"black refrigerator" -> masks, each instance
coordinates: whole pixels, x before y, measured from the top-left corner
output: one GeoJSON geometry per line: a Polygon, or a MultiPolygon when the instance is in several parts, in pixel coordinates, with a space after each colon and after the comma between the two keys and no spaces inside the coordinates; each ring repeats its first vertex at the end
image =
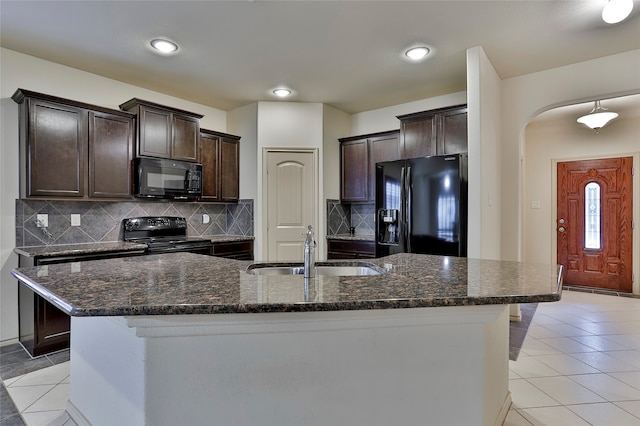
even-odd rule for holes
{"type": "Polygon", "coordinates": [[[425,157],[387,162],[376,163],[376,257],[398,253],[416,253],[467,257],[467,171],[468,167],[467,154],[456,154],[425,157]]]}

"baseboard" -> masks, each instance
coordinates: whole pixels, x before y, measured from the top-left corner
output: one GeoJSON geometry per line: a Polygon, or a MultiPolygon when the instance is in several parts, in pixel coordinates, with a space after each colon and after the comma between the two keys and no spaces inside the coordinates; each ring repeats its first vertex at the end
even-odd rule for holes
{"type": "Polygon", "coordinates": [[[88,420],[78,408],[70,401],[68,401],[66,410],[69,415],[78,426],[91,426],[91,424],[88,420]]]}
{"type": "Polygon", "coordinates": [[[0,341],[0,347],[8,346],[9,345],[19,343],[19,339],[16,337],[17,338],[13,338],[5,340],[0,341]]]}
{"type": "Polygon", "coordinates": [[[496,420],[495,426],[502,426],[504,423],[509,412],[510,408],[512,404],[511,392],[509,391],[508,391],[504,402],[498,414],[498,416],[496,420]]]}

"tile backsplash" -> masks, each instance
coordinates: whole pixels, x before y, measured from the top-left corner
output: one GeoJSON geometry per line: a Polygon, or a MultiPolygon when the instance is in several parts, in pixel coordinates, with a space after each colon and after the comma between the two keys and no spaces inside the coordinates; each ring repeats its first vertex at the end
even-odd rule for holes
{"type": "Polygon", "coordinates": [[[359,235],[371,235],[375,233],[375,206],[372,204],[341,204],[339,200],[327,200],[327,235],[349,234],[351,226],[355,227],[355,233],[359,235]]]}
{"type": "Polygon", "coordinates": [[[237,203],[222,204],[146,201],[117,202],[97,201],[30,200],[16,200],[16,246],[58,245],[67,244],[122,241],[121,222],[123,218],[142,216],[182,216],[187,218],[188,226],[187,235],[194,237],[204,237],[216,235],[234,235],[253,236],[254,223],[253,214],[253,200],[241,200],[237,203]],[[38,228],[36,222],[37,214],[48,214],[48,228],[38,228]],[[71,226],[71,214],[80,214],[80,226],[71,226]],[[209,215],[209,223],[203,223],[203,214],[209,215]]]}

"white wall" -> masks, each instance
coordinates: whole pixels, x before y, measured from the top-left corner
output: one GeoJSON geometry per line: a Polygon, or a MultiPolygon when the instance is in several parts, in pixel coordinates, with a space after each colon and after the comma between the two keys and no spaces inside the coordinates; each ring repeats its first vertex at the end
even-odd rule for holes
{"type": "MultiPolygon", "coordinates": [[[[208,129],[226,132],[226,112],[134,86],[2,48],[0,52],[0,123],[1,133],[0,148],[0,190],[0,264],[1,268],[0,283],[0,342],[5,343],[15,340],[18,335],[17,310],[17,281],[9,274],[17,265],[17,257],[12,253],[15,246],[15,200],[19,198],[18,105],[10,99],[16,89],[20,88],[118,110],[118,105],[134,97],[202,114],[201,126],[208,129]]],[[[241,169],[249,167],[241,165],[241,169]]]]}
{"type": "Polygon", "coordinates": [[[522,152],[526,127],[530,120],[541,112],[555,107],[590,100],[607,98],[625,94],[640,93],[640,49],[627,52],[504,80],[502,84],[502,107],[501,156],[502,201],[501,206],[501,258],[505,260],[522,260],[523,239],[522,234],[522,152]]]}
{"type": "Polygon", "coordinates": [[[352,115],[351,135],[342,135],[342,137],[360,135],[398,129],[401,127],[397,116],[412,113],[467,103],[466,92],[464,91],[421,100],[378,109],[355,114],[352,115]]]}
{"type": "MultiPolygon", "coordinates": [[[[323,152],[324,184],[324,199],[340,199],[340,175],[339,171],[340,165],[340,145],[338,139],[343,137],[350,136],[351,119],[350,115],[342,111],[324,104],[323,119],[323,152]]],[[[326,204],[322,207],[326,210],[326,204]]]]}
{"type": "Polygon", "coordinates": [[[18,333],[18,298],[18,283],[9,273],[18,265],[17,255],[12,252],[15,245],[15,200],[19,198],[18,123],[18,107],[11,99],[3,96],[0,100],[0,226],[0,345],[4,340],[17,339],[18,333]]]}
{"type": "Polygon", "coordinates": [[[468,126],[469,152],[469,179],[468,258],[500,259],[500,176],[499,147],[501,121],[500,80],[482,47],[475,47],[467,51],[468,126]]]}
{"type": "MultiPolygon", "coordinates": [[[[318,151],[318,158],[322,156],[323,140],[323,105],[319,103],[277,102],[258,102],[257,112],[257,188],[263,188],[263,155],[265,149],[270,148],[314,149],[318,151]]],[[[266,213],[266,201],[263,196],[263,191],[259,190],[256,200],[254,221],[256,240],[256,260],[266,259],[266,248],[264,244],[266,240],[266,228],[263,224],[266,213]]],[[[317,222],[314,227],[317,231],[316,235],[324,235],[325,209],[321,208],[323,201],[322,193],[318,191],[316,202],[319,210],[317,222]]],[[[316,238],[318,243],[318,253],[324,253],[324,238],[316,238]]],[[[319,163],[317,166],[319,183],[323,181],[323,170],[319,163]]]]}
{"type": "Polygon", "coordinates": [[[256,186],[258,169],[257,154],[258,150],[257,145],[257,117],[258,103],[253,103],[227,112],[227,129],[230,134],[241,135],[240,148],[240,198],[256,200],[258,191],[256,186]]]}
{"type": "MultiPolygon", "coordinates": [[[[634,168],[636,172],[633,178],[634,201],[633,216],[636,224],[640,223],[640,172],[640,144],[639,140],[640,118],[640,104],[636,110],[623,114],[596,134],[573,120],[534,121],[526,127],[523,157],[524,161],[523,172],[524,179],[523,206],[523,260],[527,262],[545,263],[556,262],[557,244],[556,220],[557,212],[557,176],[556,162],[595,158],[634,156],[634,168]],[[541,204],[539,209],[531,208],[533,200],[541,204]]],[[[632,267],[636,277],[640,276],[640,226],[636,225],[632,236],[634,258],[632,267]]],[[[634,293],[640,293],[640,283],[637,278],[634,287],[634,293]]]]}

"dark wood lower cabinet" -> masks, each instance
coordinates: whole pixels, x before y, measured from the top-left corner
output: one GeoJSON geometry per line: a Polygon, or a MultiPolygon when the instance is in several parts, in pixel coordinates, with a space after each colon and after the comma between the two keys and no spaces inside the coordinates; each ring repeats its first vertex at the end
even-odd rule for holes
{"type": "Polygon", "coordinates": [[[253,240],[247,240],[245,241],[216,242],[214,242],[213,255],[216,256],[240,260],[254,260],[253,247],[253,240]]]}
{"type": "Polygon", "coordinates": [[[24,285],[19,286],[19,340],[26,350],[34,357],[68,348],[70,341],[70,316],[63,312],[41,297],[24,285]]]}
{"type": "Polygon", "coordinates": [[[328,252],[327,259],[362,259],[375,258],[375,241],[350,240],[328,240],[328,252]]]}
{"type": "MultiPolygon", "coordinates": [[[[55,306],[23,284],[19,284],[18,300],[19,308],[19,340],[26,350],[34,357],[43,355],[60,350],[68,348],[70,343],[70,316],[55,306]]],[[[145,250],[137,251],[115,252],[82,255],[46,257],[37,257],[19,256],[19,267],[38,266],[43,266],[51,264],[73,262],[87,260],[144,255],[145,250]]]]}

